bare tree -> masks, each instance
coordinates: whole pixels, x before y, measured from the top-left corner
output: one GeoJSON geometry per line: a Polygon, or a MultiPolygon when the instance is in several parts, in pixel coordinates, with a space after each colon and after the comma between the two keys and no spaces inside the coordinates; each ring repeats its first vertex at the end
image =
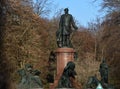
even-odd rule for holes
{"type": "Polygon", "coordinates": [[[115,10],[119,11],[120,9],[120,0],[103,0],[102,8],[103,6],[103,8],[107,8],[109,10],[115,10]]]}
{"type": "Polygon", "coordinates": [[[51,8],[52,2],[49,0],[35,0],[33,7],[36,14],[40,15],[38,16],[48,15],[50,13],[51,9],[50,6],[51,8]]]}
{"type": "Polygon", "coordinates": [[[95,60],[98,60],[98,37],[99,39],[98,35],[98,31],[99,31],[101,27],[101,23],[100,18],[97,18],[95,22],[92,22],[88,23],[88,27],[89,25],[88,29],[92,32],[93,35],[94,33],[95,39],[95,60]]]}
{"type": "MultiPolygon", "coordinates": [[[[102,0],[101,6],[103,10],[104,9],[105,9],[109,12],[114,11],[112,10],[116,11],[120,11],[120,0],[102,0]]],[[[99,0],[93,0],[93,2],[97,2],[99,0]]]]}

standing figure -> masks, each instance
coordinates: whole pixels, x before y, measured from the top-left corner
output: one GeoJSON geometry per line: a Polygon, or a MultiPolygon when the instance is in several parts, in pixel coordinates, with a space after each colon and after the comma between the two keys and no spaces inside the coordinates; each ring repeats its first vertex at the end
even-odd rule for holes
{"type": "Polygon", "coordinates": [[[108,64],[107,66],[106,62],[104,58],[102,62],[100,65],[100,69],[99,70],[101,77],[101,82],[104,83],[108,84],[108,64]]]}
{"type": "Polygon", "coordinates": [[[72,15],[67,12],[69,11],[68,8],[65,8],[64,10],[65,14],[62,15],[60,19],[59,26],[59,30],[57,30],[56,35],[57,39],[57,43],[58,47],[72,47],[71,41],[70,40],[70,36],[72,32],[72,28],[70,27],[72,27],[76,30],[79,28],[75,25],[72,15]]]}

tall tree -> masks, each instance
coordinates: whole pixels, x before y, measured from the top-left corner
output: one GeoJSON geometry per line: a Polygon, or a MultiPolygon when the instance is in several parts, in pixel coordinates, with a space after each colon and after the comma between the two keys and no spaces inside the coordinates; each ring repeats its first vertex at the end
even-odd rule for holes
{"type": "Polygon", "coordinates": [[[40,16],[44,16],[49,14],[51,10],[51,6],[52,4],[51,0],[35,0],[34,3],[33,7],[36,14],[38,14],[40,16]]]}

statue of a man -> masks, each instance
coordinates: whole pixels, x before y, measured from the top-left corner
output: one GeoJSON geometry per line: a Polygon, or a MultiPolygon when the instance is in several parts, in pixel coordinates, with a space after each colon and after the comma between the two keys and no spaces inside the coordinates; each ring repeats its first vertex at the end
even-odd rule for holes
{"type": "Polygon", "coordinates": [[[64,10],[65,14],[62,15],[60,19],[59,26],[59,30],[56,32],[57,40],[58,47],[72,47],[72,45],[70,41],[70,35],[72,32],[72,28],[70,27],[72,27],[76,30],[79,28],[76,26],[74,21],[72,15],[67,12],[69,11],[68,8],[65,8],[64,10]]]}
{"type": "Polygon", "coordinates": [[[106,62],[104,58],[102,62],[100,65],[100,69],[99,70],[101,77],[101,79],[102,83],[108,83],[108,64],[107,66],[106,62]]]}

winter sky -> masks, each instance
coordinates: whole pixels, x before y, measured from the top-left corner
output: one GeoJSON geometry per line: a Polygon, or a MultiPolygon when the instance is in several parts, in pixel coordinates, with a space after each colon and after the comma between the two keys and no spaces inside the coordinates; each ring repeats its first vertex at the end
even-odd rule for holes
{"type": "MultiPolygon", "coordinates": [[[[104,16],[104,12],[99,9],[101,9],[101,5],[100,7],[102,0],[96,0],[96,2],[92,2],[95,0],[52,0],[53,2],[56,6],[55,8],[54,6],[51,14],[50,16],[54,15],[52,13],[54,13],[55,9],[66,8],[66,7],[69,8],[69,13],[73,15],[74,18],[75,16],[75,18],[81,25],[86,26],[87,26],[88,22],[94,21],[97,17],[102,17],[104,16]]],[[[64,13],[64,12],[65,11],[61,12],[64,13]]]]}

